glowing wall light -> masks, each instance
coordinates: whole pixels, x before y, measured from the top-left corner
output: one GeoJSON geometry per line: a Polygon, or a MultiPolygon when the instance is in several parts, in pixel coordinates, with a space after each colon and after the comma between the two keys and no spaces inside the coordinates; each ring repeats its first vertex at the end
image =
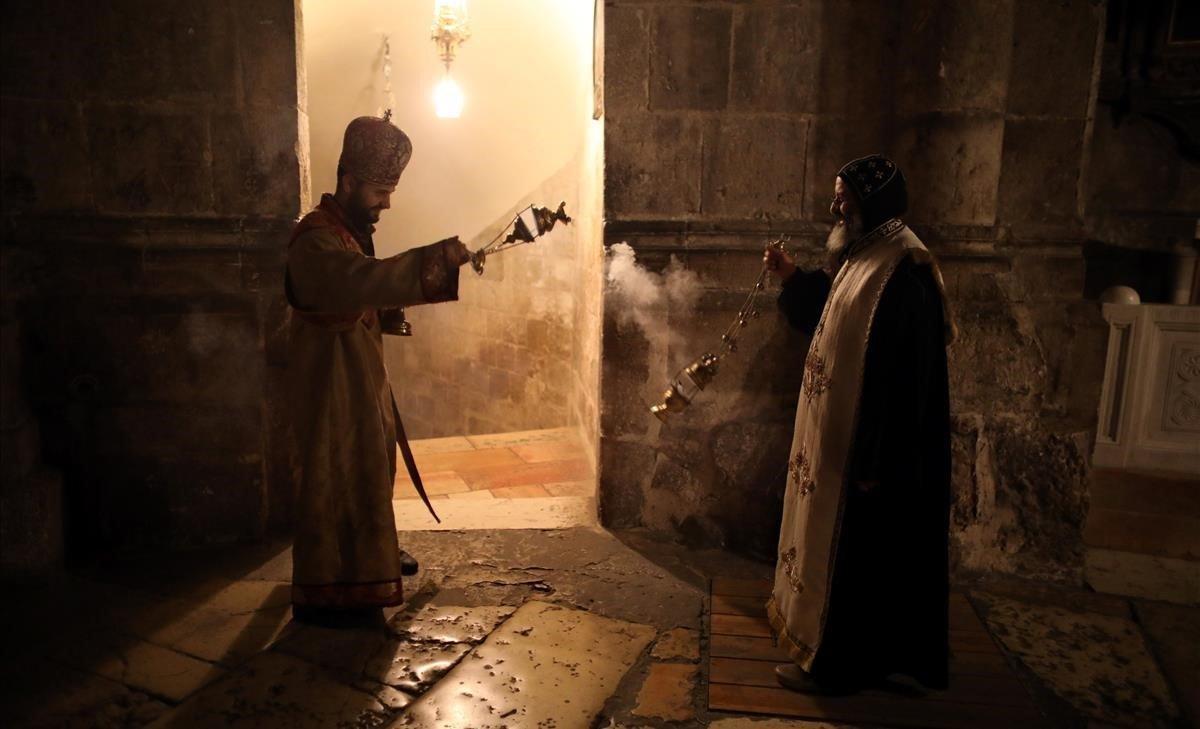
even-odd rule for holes
{"type": "Polygon", "coordinates": [[[471,37],[467,14],[466,0],[435,0],[434,7],[435,18],[431,30],[431,37],[438,47],[439,55],[445,66],[445,77],[436,85],[433,95],[436,113],[439,118],[458,118],[461,114],[465,99],[463,92],[451,76],[450,67],[458,46],[471,37]]]}
{"type": "Polygon", "coordinates": [[[436,85],[433,93],[436,115],[440,118],[460,118],[464,103],[464,94],[453,78],[448,75],[436,85]]]}

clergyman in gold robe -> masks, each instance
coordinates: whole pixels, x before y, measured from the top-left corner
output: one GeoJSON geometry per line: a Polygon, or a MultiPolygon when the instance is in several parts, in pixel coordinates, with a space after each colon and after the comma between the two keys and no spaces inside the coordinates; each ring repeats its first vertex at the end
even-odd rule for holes
{"type": "Polygon", "coordinates": [[[379,621],[382,608],[403,602],[402,575],[416,573],[416,562],[399,548],[392,507],[398,425],[383,356],[382,334],[404,334],[404,306],[457,300],[459,267],[470,258],[457,236],[387,258],[375,258],[373,230],[413,152],[409,137],[386,118],[358,117],[346,127],[338,168],[336,193],[323,195],[318,206],[297,223],[287,255],[286,289],[291,312],[287,383],[297,474],[292,602],[295,619],[329,625],[351,625],[379,621]]]}
{"type": "Polygon", "coordinates": [[[774,631],[794,662],[776,667],[776,677],[785,688],[812,693],[844,693],[875,685],[893,674],[907,674],[930,688],[944,688],[948,680],[948,536],[950,464],[947,345],[953,336],[938,262],[900,218],[907,208],[906,180],[895,163],[877,154],[847,163],[836,176],[831,210],[837,221],[828,241],[828,270],[802,271],[783,253],[768,248],[765,264],[784,281],[779,304],[792,325],[813,337],[803,367],[773,591],[767,610],[774,631]]]}

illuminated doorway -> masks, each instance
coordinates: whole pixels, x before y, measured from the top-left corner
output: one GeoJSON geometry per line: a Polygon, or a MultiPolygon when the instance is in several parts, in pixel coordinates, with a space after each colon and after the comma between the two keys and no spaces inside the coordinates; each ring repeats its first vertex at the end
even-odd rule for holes
{"type": "MultiPolygon", "coordinates": [[[[438,118],[432,94],[445,69],[429,36],[434,3],[304,0],[303,20],[312,197],[334,187],[342,132],[350,118],[392,110],[392,119],[413,139],[414,154],[375,233],[380,258],[457,234],[472,250],[487,242],[529,203],[553,207],[564,201],[574,222],[530,246],[490,259],[481,277],[465,266],[460,275],[459,302],[408,308],[413,337],[384,337],[389,376],[425,483],[445,528],[548,527],[595,522],[600,331],[603,254],[601,220],[603,122],[597,117],[593,52],[596,4],[591,0],[522,0],[469,3],[471,37],[457,52],[452,72],[466,99],[459,119],[438,118]]],[[[400,530],[435,528],[402,468],[397,477],[395,506],[400,530]]]]}

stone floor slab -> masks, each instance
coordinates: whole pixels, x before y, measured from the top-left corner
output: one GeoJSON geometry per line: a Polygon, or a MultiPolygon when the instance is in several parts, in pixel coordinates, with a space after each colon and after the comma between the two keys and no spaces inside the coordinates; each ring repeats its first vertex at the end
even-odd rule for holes
{"type": "Polygon", "coordinates": [[[650,670],[637,696],[637,702],[632,712],[636,716],[676,722],[689,720],[694,717],[695,711],[693,694],[697,681],[697,668],[694,664],[655,663],[650,666],[650,670]]]}
{"type": "Polygon", "coordinates": [[[1090,548],[1086,551],[1084,572],[1087,583],[1098,592],[1189,605],[1200,605],[1200,562],[1188,560],[1112,550],[1090,548]]]}
{"type": "Polygon", "coordinates": [[[233,614],[201,608],[150,632],[146,637],[151,642],[166,646],[183,653],[225,665],[236,665],[268,647],[282,633],[290,618],[290,607],[279,607],[268,610],[233,614]]]}
{"type": "Polygon", "coordinates": [[[694,663],[700,660],[700,631],[682,628],[677,628],[665,632],[660,635],[652,651],[652,657],[661,660],[682,659],[694,663]]]}
{"type": "Polygon", "coordinates": [[[516,609],[510,606],[483,606],[471,607],[431,604],[412,611],[406,611],[396,614],[389,623],[389,629],[401,638],[424,642],[451,643],[479,643],[516,609]]]}
{"type": "Polygon", "coordinates": [[[324,668],[349,683],[365,678],[376,679],[386,673],[391,665],[390,657],[399,642],[387,632],[377,629],[366,629],[358,630],[329,628],[293,622],[274,645],[272,651],[294,657],[324,668]]]}
{"type": "Polygon", "coordinates": [[[510,530],[555,529],[596,525],[598,521],[594,499],[581,497],[545,497],[535,498],[479,500],[470,499],[442,500],[435,507],[442,523],[435,522],[419,499],[392,500],[393,509],[398,531],[432,531],[482,530],[506,529],[510,530]]]}
{"type": "Polygon", "coordinates": [[[466,437],[460,436],[448,436],[450,437],[430,438],[410,441],[411,450],[416,455],[467,451],[474,450],[474,447],[466,437]]]}
{"type": "Polygon", "coordinates": [[[1139,622],[1149,639],[1155,655],[1182,703],[1182,708],[1192,726],[1200,726],[1200,608],[1149,602],[1137,602],[1136,609],[1139,622]]]}
{"type": "MultiPolygon", "coordinates": [[[[662,630],[678,627],[700,629],[706,579],[673,562],[663,566],[600,529],[580,527],[553,531],[497,530],[462,532],[408,532],[400,535],[400,542],[422,562],[426,577],[439,591],[435,601],[451,596],[460,604],[518,604],[531,596],[635,623],[650,624],[662,630]]],[[[748,574],[745,560],[739,560],[737,574],[748,574]]],[[[761,573],[770,576],[769,567],[761,573]]]]}
{"type": "Polygon", "coordinates": [[[177,703],[225,674],[222,669],[210,663],[146,641],[113,633],[97,633],[81,644],[62,646],[56,652],[55,659],[76,669],[87,671],[158,697],[177,703]]]}
{"type": "Polygon", "coordinates": [[[257,656],[224,680],[207,688],[151,725],[157,729],[173,728],[216,727],[239,729],[254,727],[284,727],[288,729],[322,729],[326,727],[370,727],[382,725],[388,714],[383,702],[370,693],[338,682],[324,669],[290,656],[274,652],[267,652],[257,656]]]}
{"type": "Polygon", "coordinates": [[[557,729],[588,728],[624,675],[656,633],[653,628],[598,616],[587,612],[534,601],[525,604],[426,694],[412,704],[393,726],[414,727],[497,729],[504,727],[553,727],[557,729]]]}
{"type": "Polygon", "coordinates": [[[766,718],[737,717],[713,721],[708,725],[709,729],[856,729],[854,725],[844,724],[835,724],[817,721],[766,718]]]}
{"type": "Polygon", "coordinates": [[[552,429],[525,431],[518,431],[506,433],[466,436],[467,440],[477,449],[500,448],[538,443],[570,441],[578,436],[575,428],[558,428],[552,429]]]}
{"type": "Polygon", "coordinates": [[[472,649],[472,645],[465,643],[417,643],[405,641],[396,643],[394,651],[389,655],[377,654],[370,666],[371,675],[382,683],[411,694],[421,694],[440,679],[472,649]]]}
{"type": "Polygon", "coordinates": [[[1054,605],[1037,605],[979,593],[972,593],[984,607],[986,625],[1008,651],[1053,692],[1084,716],[1096,721],[1126,724],[1132,721],[1143,727],[1169,727],[1177,724],[1180,715],[1167,683],[1134,622],[1127,618],[1103,614],[1076,612],[1054,605]]]}
{"type": "Polygon", "coordinates": [[[151,722],[169,708],[167,704],[111,680],[43,661],[33,661],[24,665],[20,676],[6,677],[0,690],[0,725],[13,729],[92,729],[112,727],[137,727],[151,722]]]}

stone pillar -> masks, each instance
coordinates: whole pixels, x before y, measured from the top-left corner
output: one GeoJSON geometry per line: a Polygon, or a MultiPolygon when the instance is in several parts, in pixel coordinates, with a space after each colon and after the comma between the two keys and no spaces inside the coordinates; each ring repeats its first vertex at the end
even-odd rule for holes
{"type": "MultiPolygon", "coordinates": [[[[31,7],[3,30],[3,246],[7,277],[28,291],[11,309],[23,333],[21,345],[6,336],[4,359],[19,357],[25,366],[27,396],[41,427],[41,459],[63,472],[63,504],[68,516],[67,544],[88,550],[134,543],[195,543],[263,535],[271,513],[285,514],[286,464],[277,384],[285,364],[283,342],[282,253],[291,224],[307,204],[304,102],[297,63],[299,14],[295,0],[257,0],[232,4],[205,1],[157,7],[151,14],[134,2],[31,7]]],[[[21,504],[50,503],[32,492],[21,504]]]]}

